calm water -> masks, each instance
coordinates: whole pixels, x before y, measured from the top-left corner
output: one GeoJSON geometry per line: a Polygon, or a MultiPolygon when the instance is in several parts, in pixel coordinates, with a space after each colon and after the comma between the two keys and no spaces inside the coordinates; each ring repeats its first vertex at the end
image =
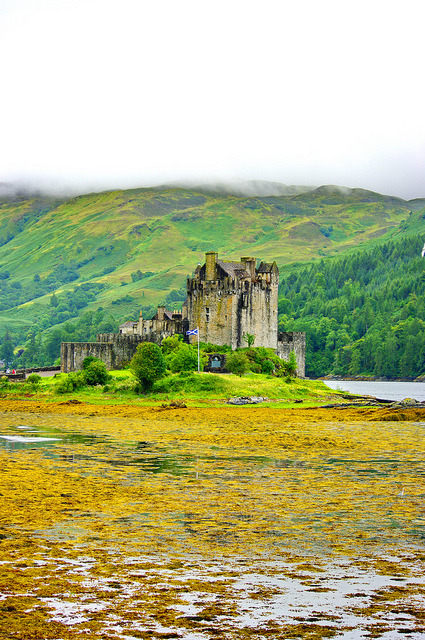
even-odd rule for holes
{"type": "Polygon", "coordinates": [[[415,382],[379,382],[335,380],[324,380],[325,384],[332,389],[338,389],[346,391],[350,393],[362,395],[369,395],[381,399],[399,401],[409,397],[419,401],[425,401],[425,383],[415,382]]]}

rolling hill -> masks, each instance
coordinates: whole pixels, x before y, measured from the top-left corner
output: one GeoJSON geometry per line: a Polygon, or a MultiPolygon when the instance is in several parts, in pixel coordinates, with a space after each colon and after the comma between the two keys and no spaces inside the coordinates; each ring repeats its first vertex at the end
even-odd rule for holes
{"type": "Polygon", "coordinates": [[[169,186],[102,192],[67,198],[10,194],[0,200],[0,337],[9,330],[16,344],[23,343],[29,332],[45,335],[66,323],[78,321],[84,314],[101,312],[111,326],[136,316],[141,307],[147,312],[159,303],[166,302],[168,306],[179,306],[184,296],[185,280],[207,251],[216,250],[224,260],[249,254],[264,260],[275,260],[283,272],[295,264],[313,262],[412,233],[425,233],[424,200],[407,201],[361,189],[325,186],[314,189],[279,186],[253,181],[244,189],[239,185],[239,195],[235,195],[235,188],[221,188],[224,194],[206,184],[197,189],[169,186]],[[281,193],[290,195],[251,195],[257,193],[281,193]]]}

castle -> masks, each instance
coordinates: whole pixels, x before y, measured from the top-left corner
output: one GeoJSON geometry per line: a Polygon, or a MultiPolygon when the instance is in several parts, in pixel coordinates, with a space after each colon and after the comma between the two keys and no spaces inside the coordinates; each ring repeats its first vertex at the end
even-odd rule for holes
{"type": "Polygon", "coordinates": [[[80,369],[85,356],[92,355],[104,361],[109,369],[118,368],[131,358],[140,342],[149,341],[160,344],[164,338],[179,333],[187,340],[187,330],[198,328],[200,341],[220,345],[228,345],[233,349],[247,346],[244,337],[249,334],[255,337],[254,346],[271,348],[286,361],[293,350],[297,361],[297,375],[303,378],[305,374],[305,334],[298,332],[278,333],[278,297],[279,271],[276,263],[261,262],[256,269],[256,258],[244,257],[238,262],[220,260],[216,252],[207,252],[205,265],[198,265],[192,278],[187,280],[187,297],[181,311],[169,312],[161,305],[152,319],[145,320],[141,314],[137,322],[129,321],[121,325],[119,334],[99,334],[97,343],[61,343],[61,370],[67,372],[80,369]]]}

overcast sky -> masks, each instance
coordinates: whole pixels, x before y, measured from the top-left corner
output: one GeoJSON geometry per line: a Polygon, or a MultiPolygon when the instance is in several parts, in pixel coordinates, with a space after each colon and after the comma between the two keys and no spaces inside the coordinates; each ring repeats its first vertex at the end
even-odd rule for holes
{"type": "Polygon", "coordinates": [[[106,188],[153,185],[173,180],[254,179],[306,185],[336,184],[351,187],[362,187],[406,198],[425,196],[425,149],[423,17],[419,0],[338,0],[148,0],[0,0],[0,24],[1,96],[0,181],[29,181],[38,187],[70,188],[79,193],[106,188]]]}

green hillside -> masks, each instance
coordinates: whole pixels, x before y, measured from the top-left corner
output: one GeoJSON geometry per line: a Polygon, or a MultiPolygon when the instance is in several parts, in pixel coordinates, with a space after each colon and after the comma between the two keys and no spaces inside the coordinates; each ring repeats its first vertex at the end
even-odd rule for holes
{"type": "Polygon", "coordinates": [[[0,201],[0,337],[9,331],[14,345],[23,345],[30,333],[32,341],[43,345],[52,344],[43,357],[53,358],[61,339],[92,339],[98,330],[116,330],[117,324],[127,319],[136,318],[141,308],[148,315],[157,304],[164,302],[170,307],[179,307],[184,297],[186,277],[203,258],[206,251],[216,250],[224,260],[248,254],[266,260],[276,260],[283,273],[294,263],[305,263],[382,243],[386,240],[425,231],[423,200],[408,201],[363,190],[328,186],[290,196],[245,197],[179,188],[150,188],[89,194],[67,199],[41,197],[4,199],[0,201]]]}

